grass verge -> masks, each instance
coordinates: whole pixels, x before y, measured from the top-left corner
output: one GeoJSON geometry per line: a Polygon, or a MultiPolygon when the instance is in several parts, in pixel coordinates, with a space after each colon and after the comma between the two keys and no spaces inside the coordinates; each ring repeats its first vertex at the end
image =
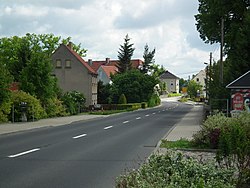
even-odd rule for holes
{"type": "Polygon", "coordinates": [[[180,138],[182,139],[176,141],[172,141],[162,140],[162,142],[160,146],[161,148],[178,149],[209,149],[209,148],[202,146],[198,146],[193,143],[193,142],[183,138],[180,138]]]}

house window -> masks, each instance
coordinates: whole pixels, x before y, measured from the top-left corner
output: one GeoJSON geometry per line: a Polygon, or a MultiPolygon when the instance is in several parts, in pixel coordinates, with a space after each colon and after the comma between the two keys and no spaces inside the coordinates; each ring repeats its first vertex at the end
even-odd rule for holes
{"type": "Polygon", "coordinates": [[[56,68],[61,68],[62,67],[62,63],[61,60],[57,59],[59,60],[56,60],[56,68]]]}
{"type": "Polygon", "coordinates": [[[171,83],[171,86],[173,86],[173,83],[171,83]]]}
{"type": "Polygon", "coordinates": [[[196,78],[196,81],[199,82],[199,78],[196,78]]]}
{"type": "Polygon", "coordinates": [[[71,68],[71,61],[70,60],[66,60],[65,63],[65,67],[67,68],[71,68]]]}

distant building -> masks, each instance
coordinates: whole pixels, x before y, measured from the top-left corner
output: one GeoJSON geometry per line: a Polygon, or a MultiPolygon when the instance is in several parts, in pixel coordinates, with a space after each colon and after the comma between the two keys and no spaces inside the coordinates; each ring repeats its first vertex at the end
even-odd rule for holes
{"type": "Polygon", "coordinates": [[[86,62],[82,59],[80,55],[75,52],[72,48],[72,44],[70,43],[67,45],[61,44],[58,48],[52,55],[53,73],[58,80],[59,87],[63,90],[63,92],[71,91],[75,90],[79,92],[83,93],[86,99],[86,106],[97,104],[97,74],[95,70],[86,62]]]}
{"type": "MultiPolygon", "coordinates": [[[[98,74],[98,82],[99,80],[106,84],[110,83],[110,75],[113,74],[113,75],[118,72],[117,64],[120,62],[117,60],[111,60],[110,58],[106,58],[106,60],[102,61],[92,61],[90,58],[88,61],[89,66],[91,66],[93,70],[97,72],[98,74]]],[[[142,60],[138,59],[133,59],[131,60],[132,66],[132,68],[137,69],[138,69],[142,66],[143,62],[142,60]]]]}
{"type": "Polygon", "coordinates": [[[206,72],[205,70],[201,70],[199,73],[194,76],[192,80],[201,85],[202,86],[202,90],[201,95],[202,93],[205,97],[206,95],[206,72]]]}
{"type": "Polygon", "coordinates": [[[169,93],[179,93],[179,78],[173,74],[168,71],[164,72],[162,75],[161,74],[159,78],[161,81],[166,83],[167,91],[169,93]]]}
{"type": "Polygon", "coordinates": [[[115,66],[111,66],[102,65],[98,68],[97,72],[98,74],[98,82],[99,80],[103,82],[104,85],[109,84],[111,81],[111,75],[113,75],[117,73],[118,72],[118,68],[115,66]]]}

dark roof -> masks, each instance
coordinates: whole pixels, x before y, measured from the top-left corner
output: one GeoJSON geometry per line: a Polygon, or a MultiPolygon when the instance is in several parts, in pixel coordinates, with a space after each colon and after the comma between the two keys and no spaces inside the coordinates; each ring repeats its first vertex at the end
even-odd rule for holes
{"type": "Polygon", "coordinates": [[[226,88],[233,89],[241,89],[250,88],[250,70],[244,74],[232,82],[226,86],[226,88]]]}
{"type": "Polygon", "coordinates": [[[160,79],[180,79],[178,77],[168,71],[164,71],[166,72],[164,73],[160,76],[160,79]]]}

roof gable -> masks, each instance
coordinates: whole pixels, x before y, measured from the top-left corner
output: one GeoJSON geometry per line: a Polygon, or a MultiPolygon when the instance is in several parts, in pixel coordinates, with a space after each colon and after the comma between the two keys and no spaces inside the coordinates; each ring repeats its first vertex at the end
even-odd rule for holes
{"type": "Polygon", "coordinates": [[[244,74],[232,82],[226,86],[226,88],[233,89],[237,89],[237,88],[239,89],[250,88],[250,70],[244,74]]]}
{"type": "Polygon", "coordinates": [[[165,71],[165,73],[164,73],[159,77],[162,79],[179,79],[179,78],[170,72],[169,71],[165,71]]]}
{"type": "Polygon", "coordinates": [[[116,66],[109,66],[101,65],[100,67],[102,68],[106,75],[110,78],[110,77],[112,73],[113,75],[118,72],[118,70],[116,66]]]}
{"type": "Polygon", "coordinates": [[[86,68],[87,68],[88,72],[92,74],[97,74],[95,70],[91,67],[87,64],[89,63],[87,63],[83,60],[81,56],[68,46],[63,44],[61,45],[63,45],[67,48],[65,49],[68,49],[71,54],[86,68]]]}

